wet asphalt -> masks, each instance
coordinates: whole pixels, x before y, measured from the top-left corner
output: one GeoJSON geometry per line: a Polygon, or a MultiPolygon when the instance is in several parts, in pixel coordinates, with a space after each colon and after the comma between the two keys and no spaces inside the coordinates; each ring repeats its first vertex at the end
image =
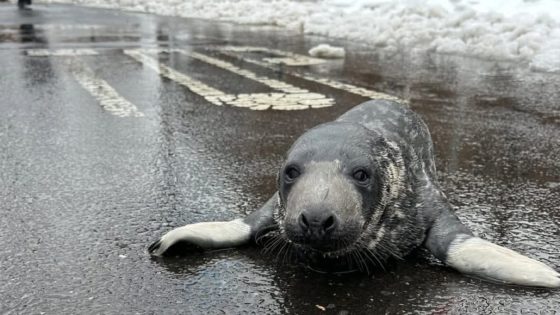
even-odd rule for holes
{"type": "MultiPolygon", "coordinates": [[[[560,270],[560,75],[527,71],[525,64],[467,59],[405,50],[395,53],[338,40],[307,36],[268,26],[241,26],[224,23],[57,5],[34,5],[32,10],[19,12],[14,4],[0,4],[0,313],[5,314],[176,314],[504,314],[508,313],[553,314],[560,313],[560,292],[492,284],[464,276],[444,267],[422,250],[373,274],[322,274],[285,262],[254,247],[191,254],[185,257],[153,259],[145,252],[148,244],[173,227],[201,221],[231,219],[245,215],[260,206],[275,190],[275,172],[287,148],[304,130],[333,118],[369,98],[313,82],[294,75],[306,73],[386,93],[406,100],[428,122],[436,147],[438,172],[444,188],[463,221],[481,236],[534,257],[560,270]],[[333,98],[335,106],[295,111],[270,110],[260,111],[226,105],[217,107],[184,86],[161,75],[123,53],[123,49],[152,48],[182,48],[232,63],[240,68],[333,98]],[[315,45],[324,42],[347,46],[347,58],[310,66],[266,68],[243,60],[250,57],[261,61],[268,53],[238,53],[237,58],[214,49],[226,46],[256,46],[302,54],[315,45]],[[87,67],[143,115],[120,117],[101,105],[99,99],[79,84],[72,70],[75,63],[87,67]],[[31,56],[29,50],[90,49],[99,54],[78,56],[31,56]]],[[[230,94],[272,92],[268,86],[178,53],[151,53],[157,61],[230,94]]]]}

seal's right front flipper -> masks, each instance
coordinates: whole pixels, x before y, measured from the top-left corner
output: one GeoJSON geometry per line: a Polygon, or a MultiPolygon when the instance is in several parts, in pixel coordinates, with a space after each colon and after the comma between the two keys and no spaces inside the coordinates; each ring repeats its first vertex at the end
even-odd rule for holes
{"type": "Polygon", "coordinates": [[[473,236],[467,235],[459,235],[450,243],[446,256],[445,263],[461,272],[494,281],[519,285],[541,287],[556,288],[560,288],[560,274],[548,266],[540,262],[520,254],[514,251],[473,236]]]}
{"type": "Polygon", "coordinates": [[[245,218],[222,222],[204,222],[186,225],[172,230],[164,235],[157,241],[151,244],[148,249],[149,253],[154,256],[160,256],[164,254],[174,245],[180,243],[186,243],[204,249],[214,249],[235,247],[243,245],[247,243],[260,231],[273,225],[272,213],[277,202],[277,193],[262,207],[245,218]]]}

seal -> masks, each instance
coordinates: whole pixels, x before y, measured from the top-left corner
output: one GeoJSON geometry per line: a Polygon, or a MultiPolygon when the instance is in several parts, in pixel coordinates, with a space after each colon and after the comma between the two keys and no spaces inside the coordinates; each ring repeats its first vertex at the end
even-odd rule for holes
{"type": "Polygon", "coordinates": [[[496,282],[530,286],[556,288],[560,287],[560,274],[546,265],[516,252],[476,237],[455,215],[437,180],[432,140],[426,125],[418,115],[397,101],[373,100],[354,107],[334,121],[322,124],[307,131],[292,145],[278,173],[277,191],[261,208],[244,218],[225,222],[206,222],[191,224],[171,230],[147,248],[152,256],[164,256],[175,244],[185,243],[205,249],[235,247],[269,237],[273,239],[273,247],[281,241],[305,256],[322,259],[335,259],[347,256],[361,257],[360,263],[374,262],[380,265],[392,258],[402,258],[421,245],[447,265],[461,272],[496,282]]]}

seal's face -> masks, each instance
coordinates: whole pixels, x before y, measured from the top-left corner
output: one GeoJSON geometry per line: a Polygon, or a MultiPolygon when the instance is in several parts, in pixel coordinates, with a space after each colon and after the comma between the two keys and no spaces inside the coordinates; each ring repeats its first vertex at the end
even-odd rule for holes
{"type": "Polygon", "coordinates": [[[358,125],[336,122],[319,126],[310,130],[297,140],[292,147],[278,177],[280,208],[276,218],[280,226],[280,231],[288,240],[302,249],[322,252],[325,256],[337,256],[349,251],[358,245],[368,226],[377,224],[384,207],[384,193],[388,164],[387,144],[379,135],[358,125]]]}

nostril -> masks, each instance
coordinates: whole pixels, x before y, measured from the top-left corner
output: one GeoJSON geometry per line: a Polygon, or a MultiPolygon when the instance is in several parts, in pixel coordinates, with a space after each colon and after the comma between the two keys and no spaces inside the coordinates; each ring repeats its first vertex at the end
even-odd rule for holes
{"type": "Polygon", "coordinates": [[[336,225],[336,220],[334,216],[335,215],[331,215],[324,221],[323,226],[324,231],[330,231],[334,229],[336,225]]]}
{"type": "Polygon", "coordinates": [[[299,222],[300,226],[304,228],[306,231],[309,227],[309,223],[307,219],[303,213],[302,213],[299,218],[299,222]]]}

